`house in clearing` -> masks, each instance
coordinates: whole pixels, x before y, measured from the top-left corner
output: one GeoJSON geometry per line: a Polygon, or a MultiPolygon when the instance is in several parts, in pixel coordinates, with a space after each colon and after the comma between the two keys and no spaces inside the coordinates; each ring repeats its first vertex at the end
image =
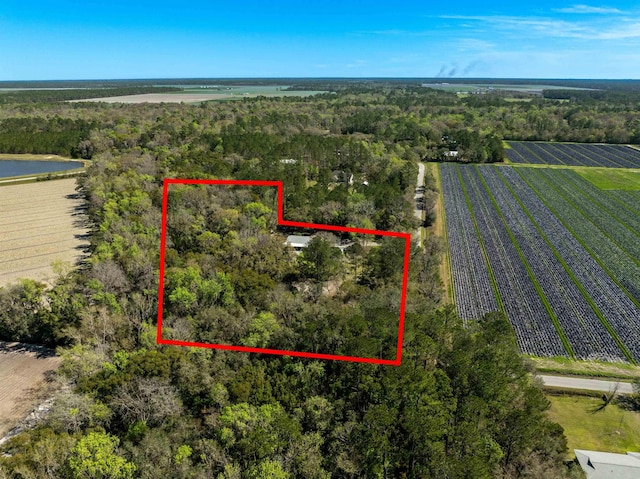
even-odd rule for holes
{"type": "Polygon", "coordinates": [[[621,454],[575,449],[576,457],[580,465],[585,472],[587,479],[635,479],[640,478],[640,453],[634,452],[627,452],[627,454],[621,454]]]}
{"type": "MultiPolygon", "coordinates": [[[[318,236],[314,234],[309,236],[295,235],[288,235],[284,244],[293,248],[296,253],[300,254],[303,249],[307,248],[312,239],[318,236]]],[[[324,233],[320,233],[320,236],[324,238],[331,243],[332,246],[339,249],[343,253],[346,248],[352,244],[353,242],[341,243],[339,239],[332,235],[324,233]]]]}
{"type": "Polygon", "coordinates": [[[289,235],[286,239],[285,244],[293,248],[296,253],[300,253],[304,248],[308,247],[309,244],[313,237],[313,236],[289,235]]]}

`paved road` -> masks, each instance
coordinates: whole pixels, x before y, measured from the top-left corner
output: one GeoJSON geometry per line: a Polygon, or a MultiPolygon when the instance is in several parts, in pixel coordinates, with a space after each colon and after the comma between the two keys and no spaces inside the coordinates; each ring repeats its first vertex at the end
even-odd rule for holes
{"type": "Polygon", "coordinates": [[[590,379],[573,377],[539,375],[545,386],[559,387],[571,389],[581,389],[606,392],[612,392],[618,384],[617,393],[629,394],[633,392],[632,384],[627,382],[620,382],[605,380],[590,379]]]}

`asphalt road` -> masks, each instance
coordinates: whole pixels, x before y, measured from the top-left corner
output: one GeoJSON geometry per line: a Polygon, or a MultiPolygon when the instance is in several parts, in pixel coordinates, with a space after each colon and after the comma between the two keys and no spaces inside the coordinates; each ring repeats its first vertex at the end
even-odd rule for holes
{"type": "Polygon", "coordinates": [[[633,393],[632,384],[627,382],[620,382],[604,380],[561,376],[555,376],[539,375],[545,386],[559,387],[571,389],[578,389],[608,392],[613,392],[618,385],[617,393],[628,394],[633,393]]]}

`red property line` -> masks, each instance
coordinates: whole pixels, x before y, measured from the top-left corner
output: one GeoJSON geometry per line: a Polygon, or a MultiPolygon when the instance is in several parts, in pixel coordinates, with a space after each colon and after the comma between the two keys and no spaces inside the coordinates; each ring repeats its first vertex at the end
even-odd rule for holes
{"type": "Polygon", "coordinates": [[[160,261],[158,297],[157,344],[197,347],[244,352],[248,352],[331,360],[340,360],[353,362],[392,365],[397,365],[401,364],[407,289],[411,234],[407,233],[356,228],[302,222],[290,221],[283,219],[283,185],[281,181],[239,180],[214,180],[166,178],[163,183],[162,220],[160,244],[160,261]],[[249,186],[262,186],[277,187],[278,197],[278,225],[306,228],[404,238],[405,243],[399,324],[396,359],[392,360],[340,355],[283,350],[197,342],[162,339],[162,322],[164,287],[164,281],[168,195],[168,188],[170,184],[187,184],[249,186]]]}

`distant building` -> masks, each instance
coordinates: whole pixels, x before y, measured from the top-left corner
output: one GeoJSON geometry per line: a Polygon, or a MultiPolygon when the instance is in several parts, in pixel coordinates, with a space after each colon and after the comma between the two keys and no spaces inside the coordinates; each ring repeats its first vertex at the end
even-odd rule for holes
{"type": "Polygon", "coordinates": [[[621,454],[575,449],[576,457],[580,465],[585,472],[587,479],[636,479],[640,478],[640,453],[635,452],[627,452],[627,454],[621,454]]]}
{"type": "Polygon", "coordinates": [[[446,151],[442,154],[446,157],[451,158],[457,158],[459,154],[460,153],[456,150],[452,150],[454,151],[446,151]]]}
{"type": "Polygon", "coordinates": [[[298,160],[291,158],[284,158],[286,159],[282,159],[279,161],[283,164],[295,164],[299,161],[298,160]]]}

